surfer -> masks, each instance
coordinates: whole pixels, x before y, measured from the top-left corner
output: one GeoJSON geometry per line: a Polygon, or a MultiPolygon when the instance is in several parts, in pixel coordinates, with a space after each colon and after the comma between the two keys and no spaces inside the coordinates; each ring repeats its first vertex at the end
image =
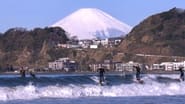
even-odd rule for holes
{"type": "Polygon", "coordinates": [[[20,73],[21,77],[24,78],[25,78],[25,73],[26,75],[25,69],[22,67],[21,66],[20,73]]]}
{"type": "Polygon", "coordinates": [[[32,76],[34,78],[36,78],[34,71],[34,69],[29,69],[29,73],[31,77],[32,76]]]}
{"type": "Polygon", "coordinates": [[[135,68],[136,72],[136,79],[139,83],[141,81],[140,77],[141,71],[141,67],[140,69],[139,65],[135,65],[137,66],[132,66],[135,68]]]}
{"type": "Polygon", "coordinates": [[[101,67],[101,68],[98,69],[99,73],[99,83],[101,84],[105,81],[104,77],[105,69],[101,67]]]}
{"type": "Polygon", "coordinates": [[[180,80],[183,81],[184,81],[184,74],[183,67],[181,66],[179,67],[180,75],[180,80]]]}

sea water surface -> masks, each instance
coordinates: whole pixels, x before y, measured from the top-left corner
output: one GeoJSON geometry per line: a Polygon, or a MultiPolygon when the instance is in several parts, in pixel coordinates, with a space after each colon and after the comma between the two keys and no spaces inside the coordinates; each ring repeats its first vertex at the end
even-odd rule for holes
{"type": "Polygon", "coordinates": [[[37,75],[36,79],[29,76],[25,77],[27,78],[22,78],[18,75],[0,75],[0,104],[185,104],[185,82],[179,82],[178,77],[179,79],[179,74],[146,74],[142,75],[142,80],[144,80],[144,84],[140,84],[134,81],[135,76],[131,74],[126,75],[118,74],[106,74],[105,76],[108,83],[107,85],[101,86],[98,83],[98,74],[45,74],[43,75],[37,75]]]}

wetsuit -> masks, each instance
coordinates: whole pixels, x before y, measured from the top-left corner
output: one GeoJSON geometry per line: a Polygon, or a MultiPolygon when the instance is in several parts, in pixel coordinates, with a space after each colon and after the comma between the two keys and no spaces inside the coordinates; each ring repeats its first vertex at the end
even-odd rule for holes
{"type": "Polygon", "coordinates": [[[99,81],[101,84],[104,80],[104,76],[105,70],[103,68],[99,68],[99,81]]]}
{"type": "Polygon", "coordinates": [[[21,77],[23,77],[24,78],[26,73],[24,69],[21,69],[20,71],[21,77]]]}
{"type": "Polygon", "coordinates": [[[30,75],[34,78],[36,78],[35,74],[32,72],[30,72],[30,75]]]}
{"type": "Polygon", "coordinates": [[[183,82],[184,80],[184,73],[183,68],[179,68],[180,74],[180,78],[183,82]]]}
{"type": "Polygon", "coordinates": [[[141,70],[139,66],[134,66],[136,69],[136,79],[139,80],[140,80],[140,76],[141,70]]]}
{"type": "Polygon", "coordinates": [[[35,74],[33,69],[29,69],[29,73],[31,77],[36,78],[35,74]]]}

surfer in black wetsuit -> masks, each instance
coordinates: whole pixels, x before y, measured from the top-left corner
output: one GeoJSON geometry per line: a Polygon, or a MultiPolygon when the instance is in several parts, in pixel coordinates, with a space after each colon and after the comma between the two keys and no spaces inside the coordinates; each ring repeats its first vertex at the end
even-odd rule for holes
{"type": "Polygon", "coordinates": [[[29,69],[30,76],[33,78],[36,78],[34,71],[34,69],[29,69]]]}
{"type": "Polygon", "coordinates": [[[99,83],[101,84],[103,84],[101,83],[105,81],[104,77],[105,69],[104,68],[100,68],[98,69],[99,73],[99,83]]]}
{"type": "Polygon", "coordinates": [[[138,81],[142,80],[140,78],[141,71],[141,67],[140,69],[139,65],[135,65],[137,66],[133,66],[136,70],[136,80],[138,81]]]}
{"type": "Polygon", "coordinates": [[[181,66],[179,67],[180,75],[180,80],[184,81],[184,74],[183,67],[181,66]]]}
{"type": "Polygon", "coordinates": [[[22,78],[25,78],[26,71],[25,70],[23,67],[21,67],[20,72],[22,78]]]}

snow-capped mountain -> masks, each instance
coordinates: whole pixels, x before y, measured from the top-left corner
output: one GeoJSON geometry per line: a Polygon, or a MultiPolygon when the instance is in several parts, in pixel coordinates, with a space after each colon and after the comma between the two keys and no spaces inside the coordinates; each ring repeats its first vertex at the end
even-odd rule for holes
{"type": "Polygon", "coordinates": [[[130,32],[131,28],[130,26],[124,23],[123,23],[116,19],[104,12],[98,9],[92,8],[83,8],[85,9],[80,9],[56,23],[51,26],[54,27],[60,27],[62,28],[69,33],[70,37],[75,36],[77,36],[78,39],[96,39],[94,38],[103,39],[113,37],[117,37],[122,36],[130,32]]]}

